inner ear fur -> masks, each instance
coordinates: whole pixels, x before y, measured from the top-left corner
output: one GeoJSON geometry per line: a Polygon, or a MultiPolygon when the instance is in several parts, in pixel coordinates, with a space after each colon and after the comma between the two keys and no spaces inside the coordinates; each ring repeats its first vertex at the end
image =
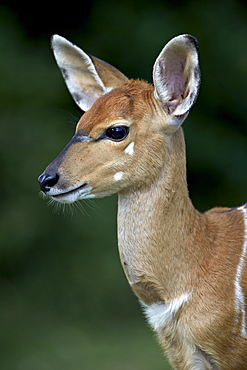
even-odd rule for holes
{"type": "Polygon", "coordinates": [[[190,35],[181,35],[174,38],[163,48],[154,65],[153,74],[153,78],[155,90],[155,97],[161,101],[168,115],[170,124],[172,125],[179,126],[186,117],[190,109],[195,102],[199,91],[200,83],[200,75],[198,49],[198,44],[196,39],[190,35]]]}

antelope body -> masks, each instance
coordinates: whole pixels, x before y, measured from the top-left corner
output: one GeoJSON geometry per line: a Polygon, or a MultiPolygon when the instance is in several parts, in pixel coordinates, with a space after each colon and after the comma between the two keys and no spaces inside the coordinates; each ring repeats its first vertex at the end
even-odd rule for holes
{"type": "Polygon", "coordinates": [[[154,86],[139,80],[130,80],[112,66],[86,53],[62,37],[55,35],[52,42],[55,57],[71,93],[76,102],[85,113],[79,121],[73,138],[57,158],[50,164],[39,178],[41,189],[45,194],[60,202],[71,203],[80,199],[106,196],[119,192],[118,215],[118,239],[121,262],[129,283],[142,304],[146,315],[174,369],[193,370],[215,369],[220,370],[247,369],[247,319],[246,315],[247,289],[247,205],[236,208],[215,208],[203,214],[196,210],[189,199],[186,178],[186,158],[183,132],[181,126],[197,96],[200,83],[197,40],[188,34],[173,38],[163,49],[154,64],[153,77],[154,86]]]}

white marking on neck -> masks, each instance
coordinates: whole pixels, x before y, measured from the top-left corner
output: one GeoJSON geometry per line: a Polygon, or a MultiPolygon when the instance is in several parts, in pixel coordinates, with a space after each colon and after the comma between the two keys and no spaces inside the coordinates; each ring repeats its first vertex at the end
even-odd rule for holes
{"type": "Polygon", "coordinates": [[[117,172],[114,176],[114,180],[117,181],[121,180],[124,174],[121,170],[120,172],[117,172]]]}
{"type": "Polygon", "coordinates": [[[241,280],[244,266],[247,254],[247,210],[246,205],[241,207],[237,209],[243,212],[245,230],[244,233],[244,240],[242,252],[237,268],[236,273],[235,282],[235,308],[237,316],[236,319],[237,323],[240,319],[240,314],[241,316],[241,335],[247,339],[246,320],[246,307],[245,298],[241,285],[241,280]]]}
{"type": "Polygon", "coordinates": [[[132,142],[126,147],[125,152],[126,154],[133,155],[134,153],[134,144],[136,143],[132,142]]]}
{"type": "Polygon", "coordinates": [[[183,304],[187,302],[189,298],[190,294],[189,293],[185,293],[173,300],[168,304],[166,304],[162,302],[154,304],[150,305],[152,306],[147,306],[143,304],[144,310],[145,315],[149,323],[154,330],[158,332],[162,330],[174,317],[183,304]]]}

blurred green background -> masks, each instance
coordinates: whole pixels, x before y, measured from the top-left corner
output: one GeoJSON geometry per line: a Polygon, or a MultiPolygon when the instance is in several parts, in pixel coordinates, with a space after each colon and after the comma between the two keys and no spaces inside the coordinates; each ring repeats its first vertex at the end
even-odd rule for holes
{"type": "Polygon", "coordinates": [[[160,51],[169,39],[181,33],[191,33],[197,37],[200,45],[202,80],[201,93],[184,126],[187,145],[189,191],[195,206],[203,211],[215,205],[236,206],[246,202],[247,170],[247,126],[246,111],[247,89],[247,5],[245,1],[193,1],[129,0],[109,1],[98,0],[88,3],[66,4],[54,7],[35,3],[0,2],[0,167],[1,174],[0,231],[0,370],[55,370],[106,369],[129,370],[170,369],[142,315],[137,299],[128,287],[118,259],[116,228],[116,197],[82,203],[83,212],[79,209],[56,212],[39,195],[37,177],[70,139],[81,113],[69,95],[52,55],[49,38],[54,33],[58,33],[80,46],[86,51],[114,65],[130,77],[140,77],[151,81],[152,65],[160,51]]]}

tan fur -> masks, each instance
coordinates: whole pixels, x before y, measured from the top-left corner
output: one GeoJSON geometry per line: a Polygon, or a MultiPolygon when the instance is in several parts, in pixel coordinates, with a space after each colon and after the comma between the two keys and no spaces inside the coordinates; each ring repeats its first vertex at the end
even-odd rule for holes
{"type": "Polygon", "coordinates": [[[157,60],[154,81],[158,87],[155,91],[147,82],[130,80],[124,83],[121,75],[119,86],[95,100],[91,108],[83,115],[78,124],[75,136],[66,148],[47,168],[40,178],[41,189],[48,195],[61,202],[71,202],[80,198],[97,197],[119,193],[118,216],[118,239],[121,262],[130,286],[143,304],[151,322],[155,323],[158,339],[175,370],[191,370],[195,369],[242,370],[247,369],[247,335],[245,335],[247,294],[247,276],[245,247],[247,242],[247,232],[244,218],[247,214],[246,208],[215,208],[203,214],[196,210],[189,199],[186,178],[186,161],[183,131],[180,126],[194,100],[199,84],[197,80],[197,62],[195,49],[188,37],[176,38],[174,52],[172,42],[165,48],[157,60]],[[167,81],[163,85],[164,69],[157,70],[163,61],[170,60],[170,54],[174,58],[179,54],[177,66],[186,65],[181,81],[181,98],[176,95],[179,88],[174,88],[172,100],[166,101],[171,94],[167,91],[161,94],[159,90],[168,89],[167,81]],[[129,133],[123,140],[117,141],[101,138],[108,128],[117,125],[129,126],[129,133]],[[133,142],[133,152],[124,151],[133,142]]]}

